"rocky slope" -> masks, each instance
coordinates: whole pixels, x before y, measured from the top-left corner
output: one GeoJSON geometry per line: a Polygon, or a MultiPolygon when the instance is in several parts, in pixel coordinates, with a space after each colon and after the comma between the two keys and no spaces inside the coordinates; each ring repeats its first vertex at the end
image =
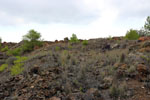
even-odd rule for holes
{"type": "MultiPolygon", "coordinates": [[[[5,70],[0,73],[0,100],[150,100],[150,39],[144,40],[142,39],[133,41],[125,40],[121,38],[103,39],[99,39],[92,39],[88,41],[88,45],[84,45],[80,42],[81,43],[71,44],[67,41],[55,42],[45,42],[44,46],[40,48],[36,48],[33,52],[27,53],[21,56],[27,56],[28,60],[24,62],[24,69],[23,73],[15,76],[10,75],[9,67],[5,70]]],[[[0,53],[0,63],[1,65],[13,57],[9,57],[4,53],[0,53]]],[[[12,44],[12,48],[16,46],[17,44],[13,45],[12,44]]]]}

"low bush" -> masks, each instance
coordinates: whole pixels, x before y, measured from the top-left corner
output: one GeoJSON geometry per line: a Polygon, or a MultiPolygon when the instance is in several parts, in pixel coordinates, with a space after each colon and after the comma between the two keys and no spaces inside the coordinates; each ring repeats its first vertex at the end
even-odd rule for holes
{"type": "Polygon", "coordinates": [[[61,50],[60,49],[60,47],[56,46],[55,49],[57,51],[61,50]]]}
{"type": "Polygon", "coordinates": [[[113,85],[112,85],[109,90],[110,94],[110,96],[114,98],[118,98],[119,94],[119,90],[117,86],[113,85]]]}
{"type": "Polygon", "coordinates": [[[14,61],[14,65],[11,67],[10,72],[11,70],[11,75],[17,75],[21,73],[23,73],[21,72],[25,69],[21,67],[24,65],[24,61],[28,60],[27,59],[27,57],[18,57],[20,56],[16,57],[18,59],[14,61]]]}
{"type": "Polygon", "coordinates": [[[7,51],[7,55],[13,56],[11,55],[16,56],[20,56],[21,55],[23,51],[22,48],[15,48],[17,49],[9,50],[7,51]]]}
{"type": "Polygon", "coordinates": [[[130,31],[127,31],[126,35],[125,36],[126,39],[131,40],[136,40],[140,37],[136,30],[130,29],[130,31]]]}
{"type": "Polygon", "coordinates": [[[14,75],[12,76],[17,75],[21,73],[23,73],[21,72],[25,69],[23,68],[22,67],[23,64],[17,64],[11,67],[13,68],[9,69],[11,70],[11,75],[14,75]]]}
{"type": "Polygon", "coordinates": [[[1,48],[1,52],[5,52],[9,50],[8,46],[3,47],[5,48],[1,48]]]}
{"type": "Polygon", "coordinates": [[[83,40],[82,45],[86,46],[87,44],[88,46],[88,40],[83,40]]]}
{"type": "Polygon", "coordinates": [[[8,66],[8,64],[4,64],[0,66],[0,72],[4,71],[8,66]]]}
{"type": "Polygon", "coordinates": [[[126,93],[125,95],[127,89],[127,85],[126,82],[121,83],[123,84],[118,85],[114,84],[116,85],[113,84],[110,88],[109,91],[110,95],[112,98],[116,98],[120,97],[121,98],[125,98],[126,96],[125,97],[126,93]]]}

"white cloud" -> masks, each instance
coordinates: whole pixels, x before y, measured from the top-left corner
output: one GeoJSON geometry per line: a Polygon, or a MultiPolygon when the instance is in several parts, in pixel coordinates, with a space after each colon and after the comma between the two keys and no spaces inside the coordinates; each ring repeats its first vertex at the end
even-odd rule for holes
{"type": "MultiPolygon", "coordinates": [[[[4,16],[7,18],[3,19],[6,22],[2,22],[9,25],[10,23],[14,23],[18,17],[25,20],[26,22],[30,23],[32,22],[40,24],[59,23],[78,24],[86,24],[97,18],[98,18],[97,12],[94,8],[92,11],[91,7],[81,0],[20,0],[1,0],[0,3],[0,9],[7,14],[4,16]],[[10,15],[11,19],[8,23],[7,20],[10,15]]],[[[1,21],[2,17],[0,20],[1,21]]]]}
{"type": "Polygon", "coordinates": [[[110,36],[108,35],[114,36],[118,36],[125,35],[126,31],[130,29],[130,28],[137,29],[141,28],[144,24],[144,22],[147,16],[150,15],[150,1],[148,0],[139,0],[141,1],[133,0],[78,0],[24,0],[1,0],[0,3],[0,36],[4,39],[2,40],[11,41],[20,41],[22,36],[23,35],[27,33],[29,29],[34,29],[42,33],[43,38],[47,40],[63,39],[63,38],[67,36],[70,37],[72,33],[76,33],[79,38],[96,38],[110,36]]]}

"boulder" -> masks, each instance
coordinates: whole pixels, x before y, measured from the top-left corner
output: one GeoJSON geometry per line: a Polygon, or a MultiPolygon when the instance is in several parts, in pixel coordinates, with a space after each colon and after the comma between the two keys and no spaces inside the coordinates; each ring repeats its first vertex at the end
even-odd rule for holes
{"type": "Polygon", "coordinates": [[[141,74],[139,75],[143,75],[142,76],[147,74],[148,72],[147,67],[146,66],[142,64],[138,64],[137,67],[137,71],[141,74]]]}
{"type": "Polygon", "coordinates": [[[143,47],[141,48],[150,47],[150,41],[148,41],[144,42],[141,46],[143,47]]]}

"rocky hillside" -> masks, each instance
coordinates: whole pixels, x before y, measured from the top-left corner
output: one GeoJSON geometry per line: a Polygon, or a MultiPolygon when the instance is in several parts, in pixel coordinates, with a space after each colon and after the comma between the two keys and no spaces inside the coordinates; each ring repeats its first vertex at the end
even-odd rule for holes
{"type": "MultiPolygon", "coordinates": [[[[11,74],[11,68],[17,64],[21,64],[17,62],[13,62],[18,58],[11,56],[7,56],[6,52],[0,52],[0,65],[7,63],[8,66],[1,71],[0,72],[0,100],[150,100],[150,40],[141,38],[140,40],[125,40],[121,38],[116,38],[104,39],[100,38],[98,39],[94,39],[88,40],[88,42],[85,46],[81,41],[77,43],[69,43],[68,41],[44,42],[44,46],[39,48],[35,48],[35,50],[31,52],[23,54],[27,59],[22,62],[22,73],[17,75],[11,74]]],[[[9,44],[9,48],[15,48],[19,44],[9,44]]],[[[4,44],[7,45],[7,43],[4,44]]]]}

